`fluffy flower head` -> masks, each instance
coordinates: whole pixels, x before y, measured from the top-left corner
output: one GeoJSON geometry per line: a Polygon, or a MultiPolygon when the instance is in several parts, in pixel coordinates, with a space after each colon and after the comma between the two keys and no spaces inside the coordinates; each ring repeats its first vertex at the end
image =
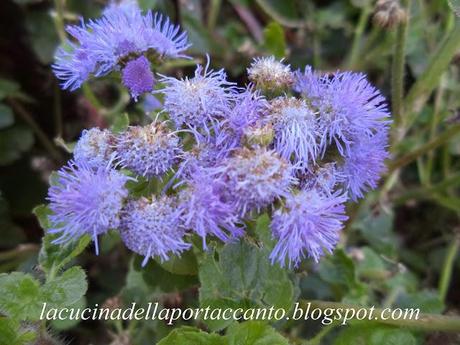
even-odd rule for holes
{"type": "Polygon", "coordinates": [[[91,129],[83,131],[73,150],[74,159],[77,163],[82,162],[88,166],[96,168],[99,167],[106,166],[111,159],[113,148],[114,136],[109,130],[96,128],[91,128],[91,129]]]}
{"type": "Polygon", "coordinates": [[[345,211],[344,203],[347,197],[337,194],[327,196],[315,190],[302,191],[287,198],[285,206],[274,213],[271,224],[271,228],[273,236],[278,241],[270,256],[273,263],[278,261],[283,267],[288,262],[290,267],[298,265],[302,259],[308,256],[312,258],[316,261],[327,252],[332,252],[336,245],[339,239],[339,232],[343,227],[343,222],[348,218],[344,215],[345,211]]]}
{"type": "Polygon", "coordinates": [[[156,176],[161,176],[171,169],[178,160],[182,152],[180,145],[179,139],[176,134],[170,132],[164,123],[153,123],[144,127],[138,126],[131,126],[117,137],[116,149],[117,157],[121,165],[126,168],[131,170],[137,174],[149,178],[156,176]]]}
{"type": "Polygon", "coordinates": [[[52,226],[49,233],[57,233],[61,235],[55,243],[61,243],[78,238],[85,234],[91,235],[96,243],[96,251],[98,253],[97,236],[106,232],[110,229],[117,228],[120,222],[120,213],[124,200],[128,193],[125,184],[129,178],[117,171],[112,169],[109,163],[106,167],[100,166],[96,169],[90,167],[83,163],[75,163],[71,161],[68,165],[58,171],[57,182],[50,187],[48,193],[49,206],[53,214],[48,217],[52,226]]]}
{"type": "Polygon", "coordinates": [[[128,248],[138,254],[144,256],[143,266],[147,263],[150,258],[157,255],[162,260],[168,260],[170,254],[179,254],[191,246],[184,241],[185,232],[181,225],[180,214],[174,199],[167,197],[162,198],[150,200],[144,198],[129,201],[123,210],[120,228],[121,239],[128,248]]]}
{"type": "Polygon", "coordinates": [[[270,90],[280,90],[285,89],[291,86],[293,82],[293,73],[292,73],[289,65],[283,64],[283,60],[279,61],[272,56],[268,57],[255,58],[247,71],[249,79],[253,82],[260,88],[270,90]]]}

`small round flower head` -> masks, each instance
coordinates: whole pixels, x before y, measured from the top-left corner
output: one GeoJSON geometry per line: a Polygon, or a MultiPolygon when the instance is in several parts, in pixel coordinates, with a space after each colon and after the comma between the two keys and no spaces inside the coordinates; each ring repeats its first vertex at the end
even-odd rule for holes
{"type": "MultiPolygon", "coordinates": [[[[143,15],[141,9],[133,2],[117,5],[113,2],[104,12],[102,17],[86,24],[82,22],[81,26],[75,25],[67,27],[67,31],[72,37],[74,42],[69,41],[57,51],[53,68],[57,77],[62,80],[63,89],[75,90],[92,75],[99,77],[127,67],[126,64],[144,55],[171,58],[186,57],[183,53],[189,46],[186,33],[180,31],[179,27],[171,24],[169,20],[158,13],[154,14],[150,11],[143,15]]],[[[140,62],[127,68],[131,71],[135,66],[139,66],[140,62]]]]}
{"type": "Polygon", "coordinates": [[[150,67],[150,63],[145,56],[141,56],[137,58],[129,61],[124,67],[122,71],[122,82],[128,89],[135,100],[141,95],[145,93],[153,90],[154,82],[154,77],[150,67]]]}
{"type": "Polygon", "coordinates": [[[73,150],[74,159],[77,163],[81,162],[90,167],[96,168],[99,167],[106,166],[111,159],[112,158],[114,137],[112,133],[107,129],[91,128],[91,129],[83,131],[73,150]]]}
{"type": "Polygon", "coordinates": [[[144,127],[138,126],[131,126],[117,137],[116,148],[117,157],[121,165],[137,174],[148,178],[161,176],[171,169],[178,160],[182,152],[180,145],[179,139],[175,133],[169,131],[164,123],[153,123],[144,127]]]}
{"type": "Polygon", "coordinates": [[[174,122],[177,128],[184,126],[195,129],[204,129],[207,133],[214,126],[217,119],[222,119],[230,108],[233,95],[235,91],[234,84],[227,81],[227,77],[224,70],[215,71],[209,70],[209,58],[206,67],[198,65],[193,78],[178,79],[171,77],[162,76],[161,82],[165,85],[164,89],[157,91],[164,94],[164,108],[174,122]]]}
{"type": "Polygon", "coordinates": [[[216,177],[224,181],[228,197],[235,200],[236,207],[240,214],[244,215],[253,210],[258,210],[269,205],[277,199],[288,194],[292,185],[297,182],[293,175],[294,169],[292,165],[282,158],[276,152],[263,149],[251,150],[244,148],[235,152],[233,156],[229,158],[220,165],[215,167],[216,177]]]}
{"type": "Polygon", "coordinates": [[[321,256],[328,252],[332,252],[336,245],[339,239],[339,232],[343,227],[343,223],[347,218],[344,204],[346,197],[337,193],[328,196],[313,189],[301,191],[297,194],[289,196],[286,200],[285,206],[275,211],[272,218],[271,224],[271,228],[273,236],[278,241],[273,250],[270,256],[272,263],[279,262],[282,267],[288,262],[289,267],[296,267],[304,257],[311,257],[317,262],[321,256]]]}
{"type": "Polygon", "coordinates": [[[260,146],[265,147],[269,146],[273,142],[274,136],[274,131],[272,123],[268,123],[264,125],[260,125],[256,124],[255,126],[249,127],[244,131],[244,144],[250,147],[256,148],[260,146]]]}
{"type": "Polygon", "coordinates": [[[174,199],[165,196],[160,199],[154,199],[151,201],[145,198],[129,201],[123,210],[120,226],[120,231],[121,239],[128,248],[134,252],[145,257],[142,265],[145,266],[151,257],[158,256],[162,260],[168,260],[170,255],[177,255],[191,247],[190,244],[186,243],[184,239],[185,232],[181,224],[180,213],[174,199]]]}
{"type": "Polygon", "coordinates": [[[338,73],[332,76],[325,75],[321,76],[313,72],[310,68],[306,68],[304,73],[296,73],[297,80],[294,89],[302,94],[308,104],[318,111],[319,119],[319,131],[321,135],[321,151],[323,155],[330,144],[334,143],[341,155],[345,156],[353,142],[365,136],[371,136],[388,125],[389,114],[385,100],[379,91],[368,82],[364,74],[350,72],[338,73]]]}
{"type": "Polygon", "coordinates": [[[375,6],[375,8],[373,20],[376,25],[381,27],[390,29],[395,27],[407,21],[407,14],[406,10],[402,8],[399,0],[378,0],[375,6]]]}
{"type": "Polygon", "coordinates": [[[48,194],[49,206],[53,214],[49,216],[51,228],[47,231],[61,235],[54,243],[63,243],[80,237],[85,234],[92,235],[96,244],[96,253],[98,253],[97,236],[118,227],[120,222],[120,213],[125,198],[128,194],[125,184],[129,178],[110,167],[111,164],[100,166],[95,169],[81,162],[77,164],[71,161],[58,172],[57,182],[49,188],[48,194]]]}
{"type": "Polygon", "coordinates": [[[283,60],[279,61],[272,56],[268,57],[255,58],[250,66],[247,70],[249,80],[255,83],[257,87],[266,90],[271,90],[273,91],[287,89],[292,85],[293,81],[293,73],[292,73],[289,65],[283,64],[283,60]]]}
{"type": "Polygon", "coordinates": [[[340,173],[344,178],[344,187],[348,192],[352,200],[364,197],[364,193],[371,189],[375,189],[380,178],[386,169],[384,162],[389,156],[387,149],[388,143],[388,135],[386,131],[382,131],[371,137],[364,137],[352,145],[348,154],[344,159],[344,163],[339,169],[340,173]]]}
{"type": "Polygon", "coordinates": [[[292,160],[300,166],[307,166],[309,163],[314,162],[319,152],[318,137],[318,126],[316,114],[309,108],[304,100],[298,99],[291,97],[283,97],[272,100],[271,104],[271,113],[273,125],[275,133],[274,142],[274,149],[284,158],[288,160],[292,160]]]}
{"type": "Polygon", "coordinates": [[[203,247],[206,248],[206,236],[215,236],[221,240],[227,242],[243,234],[242,228],[239,225],[239,220],[236,214],[235,206],[231,201],[224,198],[224,186],[222,182],[207,175],[204,170],[196,170],[193,175],[187,182],[187,187],[180,192],[179,197],[183,223],[186,228],[190,229],[199,235],[203,241],[203,247]]]}
{"type": "Polygon", "coordinates": [[[263,121],[267,114],[268,103],[262,95],[258,91],[254,91],[251,86],[244,90],[244,91],[234,95],[233,103],[226,115],[226,119],[222,122],[222,126],[227,135],[229,141],[233,141],[233,147],[239,146],[241,144],[241,140],[244,133],[249,127],[253,127],[258,123],[263,121]]]}

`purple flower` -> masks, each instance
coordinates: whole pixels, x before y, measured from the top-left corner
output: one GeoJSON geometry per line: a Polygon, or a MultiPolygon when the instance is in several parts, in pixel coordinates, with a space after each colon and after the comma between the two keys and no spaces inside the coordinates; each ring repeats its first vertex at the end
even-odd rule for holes
{"type": "Polygon", "coordinates": [[[113,169],[109,165],[100,166],[95,169],[82,162],[76,163],[71,161],[57,172],[57,182],[50,187],[48,193],[49,206],[53,214],[49,216],[51,227],[47,232],[61,235],[54,243],[63,243],[80,237],[86,234],[91,235],[96,245],[96,253],[98,253],[98,247],[97,236],[118,227],[120,222],[120,212],[125,198],[128,194],[125,184],[130,178],[113,169]]]}
{"type": "Polygon", "coordinates": [[[278,240],[270,256],[272,263],[279,262],[282,267],[288,262],[289,267],[296,267],[302,259],[308,256],[312,258],[317,262],[321,256],[328,252],[332,252],[336,245],[339,239],[339,232],[343,227],[343,223],[346,219],[344,202],[346,201],[346,196],[336,193],[332,195],[328,196],[315,190],[301,191],[298,194],[289,196],[286,200],[285,206],[275,211],[272,218],[271,227],[273,237],[278,240]]]}
{"type": "Polygon", "coordinates": [[[113,150],[114,136],[108,129],[91,128],[91,129],[83,131],[73,150],[74,160],[78,163],[83,163],[90,167],[94,168],[107,166],[107,165],[113,158],[113,150]]]}
{"type": "MultiPolygon", "coordinates": [[[[134,71],[146,72],[145,63],[142,69],[134,69],[133,66],[128,67],[131,60],[135,60],[145,55],[172,58],[187,57],[182,53],[190,46],[187,41],[187,34],[183,32],[168,19],[157,13],[147,12],[144,16],[138,6],[131,2],[123,5],[110,5],[101,18],[86,23],[82,22],[80,26],[74,25],[67,27],[67,31],[71,35],[75,42],[68,42],[57,51],[53,68],[57,77],[62,80],[63,89],[75,90],[92,75],[97,77],[106,75],[111,72],[126,68],[131,72],[130,80],[138,79],[133,76],[134,71]]],[[[128,83],[128,87],[132,89],[132,82],[128,83]]],[[[143,83],[142,89],[145,89],[145,83],[143,83]]]]}
{"type": "Polygon", "coordinates": [[[272,100],[271,104],[271,113],[273,125],[275,133],[274,142],[274,148],[282,157],[288,160],[292,160],[302,167],[307,167],[310,163],[314,163],[319,152],[319,128],[316,114],[307,105],[304,100],[297,99],[292,97],[288,98],[283,97],[272,100]]]}
{"type": "Polygon", "coordinates": [[[225,186],[222,181],[215,179],[208,175],[202,169],[194,172],[193,176],[187,181],[187,187],[180,192],[179,197],[181,201],[179,207],[181,210],[183,223],[186,228],[190,229],[201,237],[203,241],[203,247],[206,248],[206,236],[215,236],[221,240],[227,242],[242,235],[243,231],[240,225],[234,205],[231,200],[226,199],[223,192],[225,186]]]}
{"type": "Polygon", "coordinates": [[[122,70],[122,81],[124,85],[128,88],[133,98],[136,100],[138,96],[144,93],[149,92],[153,90],[154,82],[154,77],[152,72],[150,68],[150,63],[145,56],[141,56],[136,59],[130,60],[122,70]]]}
{"type": "Polygon", "coordinates": [[[120,231],[121,239],[128,248],[136,253],[145,257],[142,265],[145,266],[150,258],[157,255],[162,260],[168,260],[170,255],[178,255],[192,246],[184,241],[185,231],[181,225],[180,216],[180,212],[174,199],[165,196],[160,199],[154,199],[151,201],[145,198],[129,201],[123,210],[120,226],[120,231]]]}
{"type": "Polygon", "coordinates": [[[299,187],[304,190],[308,190],[315,189],[319,193],[323,193],[327,195],[331,195],[342,187],[345,177],[341,171],[337,167],[337,162],[331,162],[329,163],[324,163],[321,165],[317,165],[313,166],[310,170],[301,169],[297,171],[297,177],[299,181],[299,187]]]}
{"type": "Polygon", "coordinates": [[[164,84],[165,88],[156,92],[164,94],[164,108],[174,122],[177,128],[184,126],[194,129],[204,129],[206,134],[209,134],[212,128],[216,125],[216,121],[224,118],[230,108],[235,91],[234,84],[227,81],[227,76],[223,69],[216,71],[209,70],[209,58],[205,67],[198,65],[193,78],[178,79],[171,77],[162,76],[160,82],[164,84]]]}
{"type": "Polygon", "coordinates": [[[116,151],[119,162],[122,166],[138,174],[148,178],[161,176],[171,169],[178,160],[182,153],[178,136],[174,133],[169,131],[164,123],[153,123],[144,127],[138,126],[132,126],[118,136],[116,140],[116,151]]]}
{"type": "Polygon", "coordinates": [[[321,135],[321,150],[323,155],[330,144],[335,144],[341,155],[345,156],[354,142],[365,136],[371,136],[382,129],[388,126],[389,113],[384,98],[379,91],[368,82],[364,74],[350,72],[338,73],[334,75],[320,75],[312,71],[308,66],[303,73],[297,72],[294,89],[302,94],[308,104],[319,113],[319,131],[321,135]]]}
{"type": "Polygon", "coordinates": [[[234,155],[212,169],[215,178],[221,179],[224,182],[228,199],[235,199],[235,204],[239,214],[243,216],[253,210],[258,210],[269,205],[277,199],[284,196],[288,195],[292,185],[297,182],[294,176],[294,167],[292,166],[275,152],[262,149],[251,150],[244,148],[235,152],[234,155]]]}
{"type": "Polygon", "coordinates": [[[384,162],[389,156],[387,149],[388,145],[388,135],[386,129],[372,136],[365,136],[351,146],[342,166],[339,169],[340,174],[344,176],[344,186],[353,200],[364,197],[364,193],[371,189],[375,189],[380,178],[386,169],[384,162]]]}

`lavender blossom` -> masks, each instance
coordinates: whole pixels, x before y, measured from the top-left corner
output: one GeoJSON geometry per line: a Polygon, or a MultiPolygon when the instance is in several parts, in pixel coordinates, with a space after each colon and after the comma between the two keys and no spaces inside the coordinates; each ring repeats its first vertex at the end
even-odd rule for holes
{"type": "Polygon", "coordinates": [[[345,158],[343,164],[339,169],[340,174],[344,176],[344,185],[352,200],[356,201],[359,198],[364,197],[364,193],[371,189],[375,189],[380,178],[386,169],[384,162],[389,156],[387,149],[388,143],[388,135],[386,131],[382,131],[371,137],[364,137],[360,140],[354,143],[350,148],[349,152],[345,158]]]}
{"type": "Polygon", "coordinates": [[[149,92],[153,90],[154,82],[154,77],[152,72],[150,68],[150,63],[145,56],[141,56],[136,59],[130,60],[122,70],[122,82],[128,89],[135,100],[144,93],[149,92]]]}
{"type": "Polygon", "coordinates": [[[379,91],[368,82],[364,74],[349,72],[340,73],[330,76],[317,74],[308,66],[303,73],[296,72],[296,83],[294,87],[319,114],[319,131],[321,135],[320,141],[322,155],[333,142],[341,155],[345,156],[354,142],[365,136],[371,136],[388,126],[389,113],[384,98],[379,91]]]}
{"type": "Polygon", "coordinates": [[[154,123],[143,127],[137,126],[129,127],[126,131],[122,133],[117,137],[116,150],[120,165],[138,174],[148,178],[161,176],[171,169],[175,163],[177,163],[179,158],[182,153],[178,136],[174,133],[169,131],[165,123],[154,123]]]}
{"type": "Polygon", "coordinates": [[[205,170],[199,170],[194,172],[193,176],[187,181],[187,187],[180,192],[179,198],[181,202],[179,206],[181,210],[184,226],[198,234],[203,239],[203,247],[206,248],[206,240],[207,236],[215,236],[221,240],[227,242],[242,235],[243,231],[233,202],[224,196],[224,190],[225,186],[222,181],[217,180],[206,174],[205,170]]]}
{"type": "Polygon", "coordinates": [[[180,216],[180,212],[177,207],[175,200],[169,197],[162,197],[164,198],[149,200],[145,198],[129,201],[123,210],[120,227],[120,231],[121,239],[128,248],[136,253],[145,257],[142,266],[145,266],[150,258],[157,255],[163,261],[167,261],[170,255],[177,255],[191,247],[190,244],[186,243],[184,239],[185,232],[181,224],[180,216]]]}
{"type": "Polygon", "coordinates": [[[98,245],[97,236],[107,232],[108,230],[118,228],[120,221],[120,213],[124,200],[128,194],[125,184],[130,178],[110,168],[110,162],[105,166],[99,166],[95,169],[82,162],[76,163],[71,161],[57,172],[57,182],[50,187],[48,193],[49,206],[53,214],[48,217],[52,227],[47,232],[60,235],[54,243],[62,243],[76,239],[86,234],[91,235],[96,245],[96,253],[98,253],[98,245]]]}
{"type": "Polygon", "coordinates": [[[278,241],[270,256],[272,263],[279,262],[282,267],[288,262],[289,267],[298,266],[301,260],[307,256],[312,258],[317,262],[321,256],[328,252],[332,252],[336,245],[339,239],[339,232],[343,227],[343,222],[347,220],[344,203],[347,197],[338,193],[328,196],[315,190],[302,191],[295,195],[292,195],[286,199],[286,203],[284,207],[275,211],[272,218],[271,227],[273,237],[278,241]]]}
{"type": "Polygon", "coordinates": [[[263,149],[251,150],[244,148],[236,152],[229,158],[220,165],[213,168],[215,177],[224,181],[228,198],[235,200],[236,208],[242,216],[253,210],[258,210],[269,205],[277,199],[284,196],[288,195],[292,185],[297,182],[294,176],[294,167],[279,156],[276,152],[263,149]]]}
{"type": "Polygon", "coordinates": [[[291,97],[290,98],[283,97],[272,100],[271,104],[271,114],[275,133],[274,142],[274,148],[282,157],[288,160],[292,160],[302,167],[307,167],[309,163],[314,163],[319,152],[319,129],[316,115],[307,105],[305,101],[291,97]]]}
{"type": "Polygon", "coordinates": [[[198,65],[193,78],[178,79],[171,77],[162,76],[160,80],[166,87],[157,92],[164,94],[164,108],[174,122],[177,128],[184,126],[194,129],[204,129],[207,134],[216,125],[216,121],[222,119],[229,110],[232,102],[235,91],[234,84],[227,81],[227,76],[223,69],[217,71],[209,70],[209,58],[205,67],[198,65]]]}
{"type": "Polygon", "coordinates": [[[113,158],[113,148],[114,136],[108,129],[91,128],[91,129],[83,131],[73,150],[74,160],[78,163],[83,163],[90,167],[95,168],[105,166],[107,166],[108,162],[113,158]]]}
{"type": "Polygon", "coordinates": [[[183,53],[189,46],[186,33],[180,31],[179,27],[171,24],[169,19],[157,13],[148,12],[144,15],[139,7],[132,2],[124,5],[110,5],[101,18],[91,21],[86,24],[82,21],[81,25],[72,25],[67,27],[67,31],[71,35],[75,42],[69,41],[57,51],[53,68],[57,77],[62,80],[62,87],[66,89],[75,90],[92,75],[98,77],[106,75],[110,72],[128,68],[124,74],[129,76],[128,80],[143,80],[141,89],[138,85],[133,88],[133,83],[128,81],[127,85],[134,94],[140,90],[150,90],[152,75],[147,70],[147,65],[138,58],[149,56],[173,58],[186,57],[183,53]],[[138,61],[135,65],[129,64],[132,60],[138,61]],[[148,77],[143,77],[140,73],[147,73],[148,77]],[[135,71],[138,75],[134,76],[135,71]]]}

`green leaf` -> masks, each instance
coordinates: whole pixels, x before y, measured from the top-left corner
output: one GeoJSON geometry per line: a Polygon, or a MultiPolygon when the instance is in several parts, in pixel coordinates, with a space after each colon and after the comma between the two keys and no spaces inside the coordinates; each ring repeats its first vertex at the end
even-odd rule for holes
{"type": "Polygon", "coordinates": [[[20,126],[14,126],[1,130],[0,139],[0,165],[7,165],[11,163],[20,158],[23,153],[29,150],[32,146],[34,142],[34,137],[30,129],[20,126]]]}
{"type": "Polygon", "coordinates": [[[272,249],[275,245],[275,241],[272,236],[272,233],[270,229],[270,218],[268,214],[264,213],[258,217],[256,221],[255,232],[258,239],[268,248],[272,249]]]}
{"type": "Polygon", "coordinates": [[[0,345],[24,345],[29,344],[37,338],[35,333],[29,330],[20,330],[20,324],[18,321],[8,318],[0,318],[0,345]]]}
{"type": "Polygon", "coordinates": [[[378,325],[376,324],[361,324],[357,325],[353,325],[340,332],[335,339],[333,345],[360,345],[358,344],[367,345],[416,345],[416,339],[409,331],[397,328],[378,325]]]}
{"type": "Polygon", "coordinates": [[[53,61],[56,48],[59,42],[54,23],[49,11],[26,11],[26,21],[25,19],[26,28],[29,34],[29,38],[31,42],[31,45],[36,55],[43,64],[49,64],[53,61]]]}
{"type": "Polygon", "coordinates": [[[16,320],[38,320],[40,316],[40,312],[42,307],[42,299],[39,282],[31,276],[31,275],[19,272],[15,272],[8,274],[0,274],[0,310],[16,320]]]}
{"type": "MultiPolygon", "coordinates": [[[[52,271],[56,272],[64,267],[68,264],[76,257],[84,251],[91,241],[91,236],[84,236],[75,241],[60,245],[52,244],[53,240],[56,239],[56,235],[46,234],[43,239],[38,261],[43,271],[48,274],[52,271]]],[[[40,225],[46,233],[46,230],[50,228],[50,225],[48,217],[51,213],[51,210],[45,205],[39,205],[32,210],[38,219],[40,225]]]]}
{"type": "MultiPolygon", "coordinates": [[[[205,252],[199,260],[199,276],[201,284],[200,293],[200,303],[202,307],[206,307],[208,302],[223,299],[231,301],[247,308],[258,305],[268,307],[283,308],[288,312],[294,303],[295,291],[293,284],[289,278],[287,272],[280,267],[269,262],[269,250],[257,247],[241,240],[239,243],[228,244],[219,250],[205,252]]],[[[223,322],[215,326],[219,329],[228,326],[229,322],[223,322]]]]}
{"type": "Polygon", "coordinates": [[[19,84],[14,81],[8,80],[9,79],[0,78],[0,100],[4,99],[6,97],[14,94],[18,92],[20,88],[19,84]]]}
{"type": "Polygon", "coordinates": [[[228,344],[225,338],[218,336],[220,335],[206,333],[196,328],[188,327],[182,327],[172,331],[170,334],[159,342],[158,345],[177,345],[181,344],[192,345],[226,345],[228,344]]]}
{"type": "Polygon", "coordinates": [[[230,326],[227,331],[228,345],[238,345],[242,344],[247,345],[289,345],[289,342],[283,336],[278,333],[270,326],[264,322],[258,321],[249,321],[242,323],[235,323],[230,326]]]}
{"type": "Polygon", "coordinates": [[[79,301],[86,293],[88,286],[85,273],[81,267],[72,267],[56,278],[44,284],[41,289],[43,296],[49,307],[58,308],[63,307],[67,307],[79,301]]]}
{"type": "Polygon", "coordinates": [[[160,260],[156,259],[157,262],[162,268],[171,273],[181,275],[195,275],[198,273],[197,260],[195,255],[191,249],[181,254],[181,256],[171,256],[168,261],[162,262],[160,260]]]}
{"type": "Polygon", "coordinates": [[[276,22],[272,22],[264,29],[264,45],[267,50],[277,58],[280,59],[285,56],[286,48],[286,44],[285,40],[284,31],[282,27],[276,22]]]}
{"type": "Polygon", "coordinates": [[[3,104],[0,104],[0,129],[10,126],[14,123],[14,116],[12,111],[11,108],[3,104]]]}
{"type": "Polygon", "coordinates": [[[146,266],[142,268],[140,264],[142,260],[141,256],[137,256],[134,262],[134,268],[142,272],[143,278],[146,284],[151,288],[158,288],[164,292],[180,291],[194,285],[198,283],[196,276],[186,275],[180,275],[174,274],[168,271],[163,268],[154,260],[150,260],[146,266]]]}
{"type": "Polygon", "coordinates": [[[294,28],[305,27],[304,15],[301,11],[295,0],[285,0],[281,1],[275,0],[256,0],[257,4],[271,17],[278,22],[284,26],[294,28]]]}
{"type": "Polygon", "coordinates": [[[127,113],[122,113],[124,114],[117,115],[115,118],[114,122],[111,127],[111,131],[114,133],[120,133],[124,131],[128,128],[129,124],[129,117],[127,113]]]}
{"type": "Polygon", "coordinates": [[[336,249],[333,254],[325,258],[320,262],[319,269],[319,274],[322,279],[332,285],[339,297],[348,302],[357,302],[364,303],[362,299],[367,297],[366,286],[358,280],[353,261],[347,255],[342,249],[336,249]]]}
{"type": "MultiPolygon", "coordinates": [[[[73,327],[74,327],[80,323],[81,319],[75,319],[65,318],[61,320],[59,319],[51,320],[51,325],[55,330],[62,331],[67,330],[73,327]]],[[[83,310],[86,306],[86,299],[87,298],[83,297],[75,303],[71,305],[65,306],[70,309],[71,308],[83,310]]]]}

